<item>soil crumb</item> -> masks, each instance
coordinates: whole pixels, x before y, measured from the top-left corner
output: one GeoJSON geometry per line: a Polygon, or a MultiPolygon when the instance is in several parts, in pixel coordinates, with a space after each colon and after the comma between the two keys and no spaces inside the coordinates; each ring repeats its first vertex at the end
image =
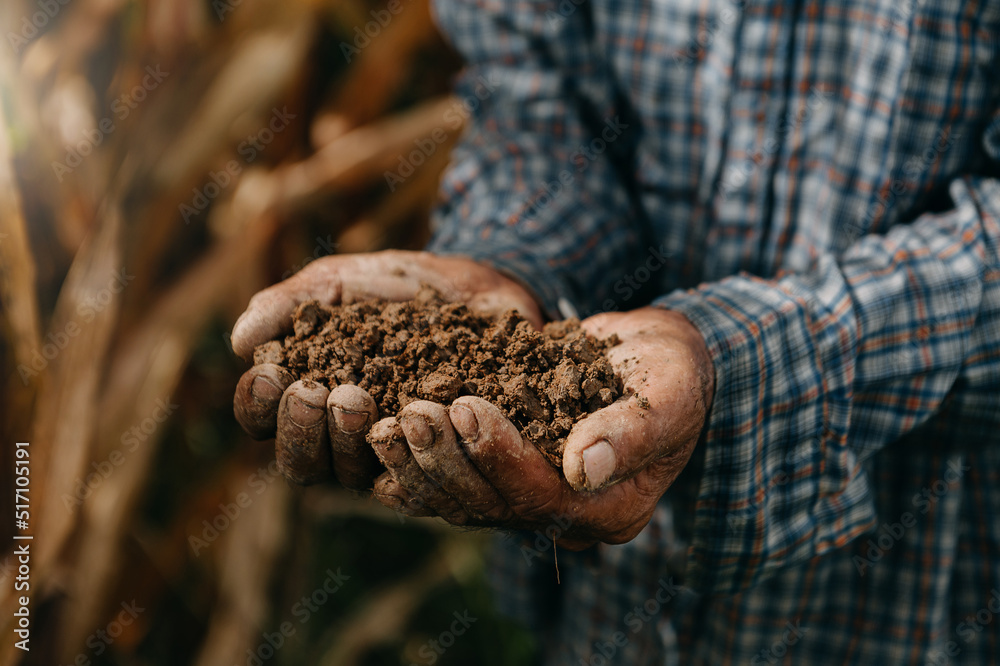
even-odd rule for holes
{"type": "Polygon", "coordinates": [[[381,418],[395,415],[408,403],[422,398],[447,405],[461,395],[479,396],[498,406],[554,466],[561,469],[563,447],[571,427],[586,415],[614,402],[622,393],[622,384],[604,353],[618,342],[617,335],[601,341],[586,333],[575,318],[548,324],[539,333],[518,312],[511,310],[496,319],[484,317],[461,304],[444,302],[436,291],[425,287],[414,300],[403,302],[373,300],[331,307],[312,300],[301,304],[293,315],[293,333],[283,341],[270,341],[255,349],[255,363],[275,363],[285,367],[298,379],[312,379],[330,388],[343,383],[355,384],[368,391],[377,404],[381,418]]]}

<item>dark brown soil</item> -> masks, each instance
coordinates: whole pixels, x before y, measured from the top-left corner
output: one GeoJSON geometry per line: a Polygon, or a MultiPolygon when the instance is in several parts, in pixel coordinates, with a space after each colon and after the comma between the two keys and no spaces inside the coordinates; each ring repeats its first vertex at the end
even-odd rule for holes
{"type": "Polygon", "coordinates": [[[619,341],[616,336],[600,341],[582,331],[576,319],[550,323],[539,333],[517,311],[509,311],[495,321],[473,312],[462,304],[444,303],[433,289],[423,289],[414,301],[402,302],[371,301],[332,307],[313,301],[301,304],[293,316],[294,334],[281,341],[268,342],[255,349],[255,363],[275,363],[286,367],[296,378],[314,380],[330,388],[348,382],[366,389],[377,403],[381,417],[393,416],[408,403],[422,398],[447,405],[460,395],[480,396],[499,407],[552,464],[561,468],[562,451],[571,426],[586,415],[615,401],[621,394],[621,385],[604,353],[619,341]]]}

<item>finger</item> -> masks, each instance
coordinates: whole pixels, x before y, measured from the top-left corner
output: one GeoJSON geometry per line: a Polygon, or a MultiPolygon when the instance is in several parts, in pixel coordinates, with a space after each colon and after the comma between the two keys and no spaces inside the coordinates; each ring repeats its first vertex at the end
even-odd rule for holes
{"type": "Polygon", "coordinates": [[[617,322],[623,315],[617,312],[607,312],[595,314],[580,321],[580,325],[583,330],[596,338],[601,339],[608,337],[611,333],[616,332],[620,336],[626,331],[618,330],[622,327],[617,322]]]}
{"type": "Polygon", "coordinates": [[[413,298],[424,284],[432,286],[447,301],[465,301],[471,309],[489,315],[498,316],[511,309],[517,309],[537,328],[541,328],[543,318],[539,306],[526,287],[506,276],[477,264],[469,257],[439,257],[425,253],[391,250],[377,255],[361,255],[351,258],[357,263],[357,270],[343,272],[343,302],[351,302],[375,296],[392,300],[407,300],[413,298]],[[386,270],[387,264],[393,266],[391,271],[386,270]]]}
{"type": "Polygon", "coordinates": [[[349,303],[376,298],[392,300],[406,300],[412,298],[420,288],[421,282],[442,282],[434,271],[419,265],[413,258],[419,253],[387,252],[370,255],[345,256],[321,260],[311,263],[289,279],[258,292],[251,300],[247,308],[234,325],[232,336],[233,349],[240,356],[249,360],[256,346],[291,331],[291,318],[297,306],[304,301],[314,299],[326,304],[349,303]],[[386,270],[391,264],[396,270],[386,270]]]}
{"type": "Polygon", "coordinates": [[[341,286],[336,263],[316,261],[290,278],[257,293],[250,301],[247,308],[234,325],[231,340],[234,352],[244,359],[251,359],[256,346],[290,331],[292,314],[297,306],[304,301],[314,299],[327,304],[340,302],[341,286]]]}
{"type": "Polygon", "coordinates": [[[452,424],[472,462],[485,478],[500,494],[514,513],[528,521],[543,522],[560,513],[568,488],[558,472],[534,446],[524,440],[517,429],[496,406],[480,398],[465,395],[453,403],[451,414],[452,424]]]}
{"type": "Polygon", "coordinates": [[[536,301],[527,296],[527,292],[514,291],[506,288],[475,292],[468,302],[469,308],[491,317],[499,317],[509,310],[515,309],[531,323],[534,328],[541,329],[544,322],[541,310],[536,301]]]}
{"type": "Polygon", "coordinates": [[[467,396],[455,401],[454,405],[466,405],[475,419],[452,415],[452,422],[472,460],[490,483],[497,488],[515,514],[530,527],[543,526],[546,532],[557,526],[561,532],[556,538],[571,548],[583,548],[598,540],[614,543],[623,543],[634,537],[646,523],[659,495],[644,494],[637,484],[621,484],[593,493],[576,493],[533,445],[521,438],[515,426],[493,405],[479,398],[467,396]]]}
{"type": "Polygon", "coordinates": [[[430,271],[417,265],[398,266],[394,273],[377,272],[345,271],[342,277],[342,303],[350,303],[378,298],[394,301],[403,301],[415,298],[423,284],[428,284],[437,290],[445,301],[464,300],[469,308],[487,316],[498,316],[512,309],[516,309],[537,328],[541,328],[543,320],[539,306],[532,300],[508,288],[500,288],[488,290],[456,288],[455,282],[435,271],[430,271]]]}
{"type": "Polygon", "coordinates": [[[283,393],[293,381],[292,375],[285,369],[273,364],[261,364],[250,369],[239,379],[234,396],[234,414],[241,427],[254,439],[262,440],[274,437],[276,428],[278,407],[283,393]]]}
{"type": "Polygon", "coordinates": [[[381,420],[374,425],[368,435],[368,440],[380,460],[394,479],[413,496],[418,498],[427,506],[451,523],[457,525],[464,525],[469,521],[469,517],[459,503],[438,486],[424,473],[411,454],[402,430],[396,418],[387,418],[381,420]]]}
{"type": "Polygon", "coordinates": [[[594,413],[575,425],[567,440],[563,456],[563,468],[566,479],[574,489],[592,491],[620,480],[646,466],[656,455],[661,434],[651,418],[647,419],[634,395],[594,413]]]}
{"type": "Polygon", "coordinates": [[[563,469],[565,477],[574,490],[592,491],[632,477],[656,459],[667,463],[656,468],[663,474],[671,473],[675,463],[684,464],[691,450],[685,443],[697,438],[701,421],[696,413],[684,413],[690,401],[683,392],[691,390],[680,376],[656,372],[654,368],[640,367],[626,376],[626,396],[615,403],[593,413],[574,425],[567,439],[563,455],[563,469]]]}
{"type": "Polygon", "coordinates": [[[388,508],[411,517],[423,517],[436,516],[437,514],[418,497],[411,494],[396,481],[389,472],[385,472],[374,482],[373,496],[381,503],[388,508]]]}
{"type": "Polygon", "coordinates": [[[328,439],[326,420],[327,389],[318,383],[308,380],[300,380],[293,383],[283,394],[278,411],[276,437],[276,457],[279,469],[286,478],[301,485],[308,485],[329,479],[331,475],[331,452],[328,439]]]}
{"type": "Polygon", "coordinates": [[[393,301],[402,301],[414,298],[424,284],[429,284],[439,291],[445,300],[458,300],[463,296],[442,273],[448,262],[426,253],[396,250],[389,250],[379,253],[352,255],[345,258],[350,268],[342,271],[342,302],[349,303],[377,298],[393,301]]]}
{"type": "MultiPolygon", "coordinates": [[[[512,517],[512,513],[503,498],[486,480],[459,445],[449,417],[449,411],[442,405],[428,401],[416,401],[407,405],[400,414],[399,421],[413,457],[423,470],[475,518],[501,522],[512,517]]],[[[452,409],[469,411],[467,407],[459,405],[452,409]]]]}
{"type": "Polygon", "coordinates": [[[394,301],[404,301],[414,298],[420,287],[420,283],[405,274],[384,273],[384,266],[382,272],[374,273],[349,272],[344,275],[342,279],[343,288],[342,299],[343,303],[351,303],[379,298],[394,301]]]}
{"type": "Polygon", "coordinates": [[[378,409],[368,392],[354,385],[339,385],[330,392],[326,402],[329,439],[332,451],[334,474],[345,487],[355,490],[363,490],[371,487],[373,480],[384,470],[365,438],[372,425],[377,421],[378,409]]]}

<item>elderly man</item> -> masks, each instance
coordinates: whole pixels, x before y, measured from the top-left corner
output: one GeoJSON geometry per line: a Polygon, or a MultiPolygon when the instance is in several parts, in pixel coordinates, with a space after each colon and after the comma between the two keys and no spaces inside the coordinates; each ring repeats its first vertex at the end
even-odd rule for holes
{"type": "Polygon", "coordinates": [[[372,297],[407,298],[425,281],[488,312],[515,306],[535,323],[578,313],[596,336],[617,333],[623,342],[610,353],[628,388],[642,383],[649,410],[631,409],[632,395],[580,421],[569,436],[560,475],[490,403],[464,396],[451,406],[414,402],[397,418],[407,441],[382,469],[364,439],[379,414],[359,387],[305,387],[275,366],[257,366],[240,381],[235,405],[242,424],[257,437],[273,436],[287,476],[304,482],[334,475],[351,488],[372,488],[382,503],[405,512],[439,515],[453,522],[527,530],[528,540],[501,543],[503,605],[545,633],[546,664],[988,664],[1000,655],[1000,2],[861,0],[782,2],[771,0],[541,0],[530,2],[437,0],[437,21],[469,63],[460,85],[470,94],[482,79],[491,82],[445,176],[433,240],[426,252],[330,257],[256,296],[233,331],[234,348],[243,355],[287,330],[294,305],[311,297],[332,303],[372,297]],[[549,537],[576,553],[560,551],[561,586],[552,581],[549,537]],[[309,457],[325,446],[333,452],[329,469],[309,457]]]}

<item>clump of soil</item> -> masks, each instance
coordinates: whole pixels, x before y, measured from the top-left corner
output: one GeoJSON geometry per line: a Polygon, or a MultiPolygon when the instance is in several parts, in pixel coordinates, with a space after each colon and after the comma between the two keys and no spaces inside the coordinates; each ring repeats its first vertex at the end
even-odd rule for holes
{"type": "Polygon", "coordinates": [[[622,384],[604,353],[618,342],[617,335],[601,341],[584,332],[576,318],[547,324],[541,333],[513,309],[495,320],[473,312],[462,304],[444,302],[436,291],[425,287],[412,302],[374,300],[333,307],[314,301],[302,303],[293,315],[293,334],[282,341],[270,341],[255,349],[254,363],[275,363],[286,367],[296,378],[314,380],[330,388],[343,383],[355,384],[368,391],[375,401],[381,417],[393,416],[408,403],[422,398],[447,405],[461,395],[479,396],[498,406],[555,467],[561,468],[563,447],[572,425],[588,414],[614,402],[622,393],[622,384]]]}

